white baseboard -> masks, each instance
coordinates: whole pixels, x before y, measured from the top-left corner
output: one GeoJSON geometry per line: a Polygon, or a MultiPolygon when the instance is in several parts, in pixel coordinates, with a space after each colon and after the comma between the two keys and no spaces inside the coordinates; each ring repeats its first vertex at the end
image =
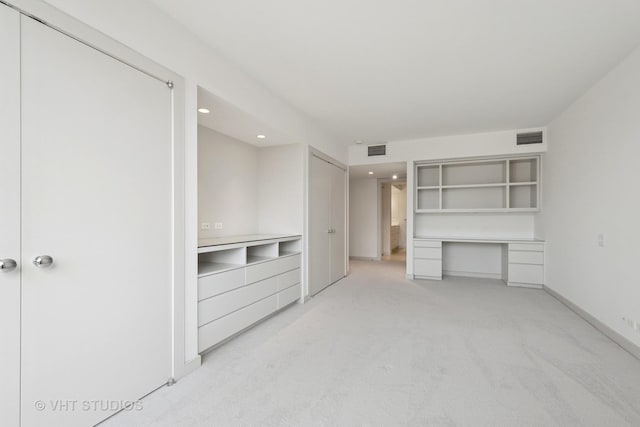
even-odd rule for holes
{"type": "Polygon", "coordinates": [[[560,294],[544,285],[543,290],[555,298],[577,314],[606,336],[625,350],[640,360],[640,347],[609,327],[589,313],[584,310],[560,294]]]}
{"type": "Polygon", "coordinates": [[[177,378],[176,379],[176,380],[180,380],[180,379],[185,377],[193,372],[198,369],[201,365],[201,361],[202,359],[200,355],[198,355],[198,356],[191,360],[185,363],[183,367],[179,373],[177,378]]]}
{"type": "Polygon", "coordinates": [[[443,270],[443,276],[466,277],[472,278],[476,278],[495,279],[502,280],[502,275],[499,273],[489,273],[471,272],[459,271],[443,270]]]}

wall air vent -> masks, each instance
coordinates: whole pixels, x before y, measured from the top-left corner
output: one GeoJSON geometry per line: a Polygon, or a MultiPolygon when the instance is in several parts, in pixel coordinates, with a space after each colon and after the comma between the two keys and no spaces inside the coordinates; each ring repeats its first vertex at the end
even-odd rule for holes
{"type": "Polygon", "coordinates": [[[369,157],[376,156],[382,156],[386,155],[386,145],[384,144],[382,145],[368,146],[368,155],[369,157]]]}
{"type": "Polygon", "coordinates": [[[533,132],[521,133],[517,134],[517,145],[539,144],[543,142],[543,131],[533,132]]]}

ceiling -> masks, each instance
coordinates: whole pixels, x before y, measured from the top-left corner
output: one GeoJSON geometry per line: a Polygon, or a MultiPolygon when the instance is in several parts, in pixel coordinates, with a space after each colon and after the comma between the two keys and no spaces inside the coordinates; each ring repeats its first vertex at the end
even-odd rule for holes
{"type": "Polygon", "coordinates": [[[208,91],[199,87],[198,90],[198,108],[204,108],[210,111],[208,114],[198,112],[198,124],[214,130],[241,141],[260,147],[277,145],[290,144],[296,142],[290,136],[267,125],[259,119],[239,109],[232,104],[222,99],[208,91]],[[267,138],[262,139],[258,138],[257,135],[263,135],[267,138]]]}
{"type": "Polygon", "coordinates": [[[349,166],[349,175],[350,179],[370,178],[385,179],[392,179],[393,175],[397,175],[397,180],[400,181],[406,180],[406,172],[407,166],[406,162],[399,162],[395,163],[390,163],[369,165],[353,166],[349,166]],[[373,174],[369,174],[369,172],[373,172],[373,174]]]}
{"type": "Polygon", "coordinates": [[[627,55],[640,41],[640,0],[384,0],[373,2],[369,0],[277,0],[273,1],[253,0],[150,0],[218,51],[347,145],[358,139],[370,143],[451,134],[534,127],[545,125],[627,55]]]}

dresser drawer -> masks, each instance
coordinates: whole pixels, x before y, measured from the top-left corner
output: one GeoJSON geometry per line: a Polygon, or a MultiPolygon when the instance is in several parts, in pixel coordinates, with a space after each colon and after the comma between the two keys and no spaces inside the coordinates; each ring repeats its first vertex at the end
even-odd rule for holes
{"type": "Polygon", "coordinates": [[[414,247],[417,248],[441,248],[442,246],[442,241],[436,240],[414,240],[414,247]]]}
{"type": "Polygon", "coordinates": [[[418,247],[414,249],[414,258],[423,259],[442,259],[442,248],[426,248],[418,247]]]}
{"type": "Polygon", "coordinates": [[[278,276],[278,290],[283,290],[288,288],[301,282],[301,269],[296,269],[285,273],[278,276]]]}
{"type": "Polygon", "coordinates": [[[202,277],[198,279],[198,299],[201,300],[229,291],[245,285],[245,273],[244,268],[239,268],[234,270],[202,277]]]}
{"type": "Polygon", "coordinates": [[[440,260],[418,259],[414,259],[414,275],[417,276],[433,278],[442,279],[442,261],[440,260]]]}
{"type": "Polygon", "coordinates": [[[252,265],[246,267],[246,283],[248,284],[284,273],[291,270],[300,268],[301,264],[301,254],[288,256],[252,265]]]}
{"type": "Polygon", "coordinates": [[[201,301],[198,305],[198,323],[200,326],[215,320],[266,297],[275,294],[278,290],[278,277],[273,277],[262,281],[201,301]]]}
{"type": "Polygon", "coordinates": [[[508,262],[518,264],[527,264],[544,265],[544,252],[538,252],[516,251],[510,250],[508,254],[508,262]]]}
{"type": "Polygon", "coordinates": [[[517,243],[510,243],[509,242],[508,247],[510,251],[526,251],[543,252],[544,250],[544,244],[517,243]]]}
{"type": "Polygon", "coordinates": [[[508,280],[509,282],[530,284],[540,285],[544,284],[544,267],[541,265],[517,264],[513,264],[509,263],[508,280]]]}
{"type": "Polygon", "coordinates": [[[216,344],[230,337],[257,322],[277,310],[278,300],[277,294],[266,298],[217,320],[209,323],[199,328],[198,333],[198,351],[201,352],[216,344]]]}
{"type": "Polygon", "coordinates": [[[279,292],[278,295],[278,310],[288,305],[301,298],[301,285],[297,284],[279,292]]]}

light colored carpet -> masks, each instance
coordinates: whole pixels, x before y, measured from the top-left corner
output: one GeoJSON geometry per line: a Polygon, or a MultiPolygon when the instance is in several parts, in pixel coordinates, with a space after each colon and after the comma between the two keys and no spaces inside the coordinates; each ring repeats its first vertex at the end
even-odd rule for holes
{"type": "Polygon", "coordinates": [[[451,278],[438,282],[405,280],[402,262],[352,262],[351,275],[304,305],[295,305],[204,357],[203,367],[172,387],[165,387],[143,400],[144,410],[115,415],[106,426],[535,426],[609,426],[640,425],[640,362],[541,290],[509,288],[494,280],[451,278]]]}

